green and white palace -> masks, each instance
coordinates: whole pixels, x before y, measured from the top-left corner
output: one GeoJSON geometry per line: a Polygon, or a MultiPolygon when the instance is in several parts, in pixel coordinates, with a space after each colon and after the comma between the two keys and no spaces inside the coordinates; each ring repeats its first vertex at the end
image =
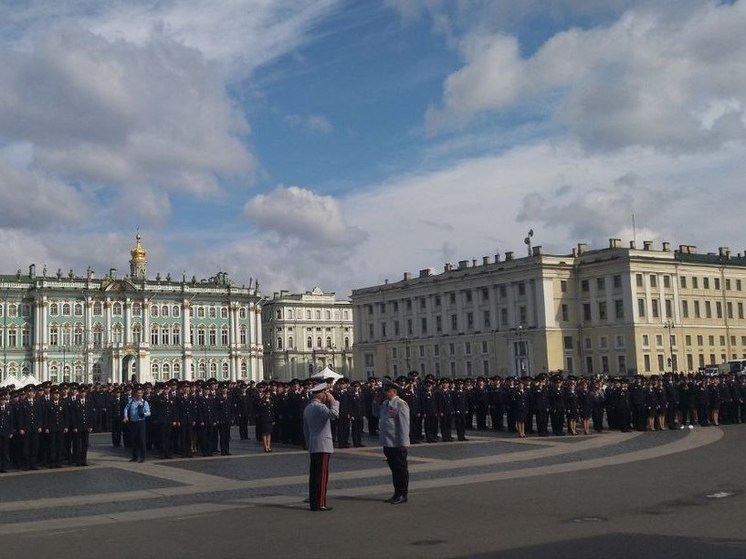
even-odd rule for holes
{"type": "Polygon", "coordinates": [[[142,382],[173,378],[189,380],[212,378],[249,381],[263,379],[261,309],[258,286],[236,287],[223,271],[208,280],[162,278],[148,279],[147,254],[138,233],[135,246],[131,251],[130,274],[120,279],[114,268],[104,277],[96,277],[90,269],[84,278],[58,271],[55,275],[37,274],[35,264],[29,267],[28,274],[0,275],[0,380],[10,379],[61,382],[126,382],[135,379],[142,382]]]}

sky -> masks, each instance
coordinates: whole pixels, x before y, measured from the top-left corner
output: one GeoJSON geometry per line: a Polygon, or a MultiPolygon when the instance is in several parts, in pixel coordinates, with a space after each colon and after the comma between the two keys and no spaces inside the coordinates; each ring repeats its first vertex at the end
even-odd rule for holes
{"type": "Polygon", "coordinates": [[[0,260],[3,274],[30,266],[84,275],[89,265],[99,277],[115,267],[124,276],[137,229],[148,252],[149,273],[204,278],[226,270],[236,285],[258,280],[265,296],[282,289],[298,292],[318,286],[344,299],[354,289],[402,279],[403,274],[509,251],[524,255],[527,231],[546,253],[568,254],[579,241],[603,249],[611,238],[695,245],[704,253],[727,245],[734,254],[746,251],[743,223],[746,209],[746,0],[729,2],[634,0],[378,0],[127,0],[0,0],[0,260]]]}

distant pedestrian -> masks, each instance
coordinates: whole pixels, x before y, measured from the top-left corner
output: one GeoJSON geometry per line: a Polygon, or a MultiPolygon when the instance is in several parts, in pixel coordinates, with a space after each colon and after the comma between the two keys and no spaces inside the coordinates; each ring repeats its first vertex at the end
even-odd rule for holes
{"type": "Polygon", "coordinates": [[[305,409],[303,416],[303,423],[304,433],[310,457],[309,480],[309,490],[310,510],[315,511],[329,511],[333,508],[327,506],[327,492],[329,459],[334,450],[330,420],[339,418],[339,403],[330,392],[326,383],[322,382],[311,389],[312,399],[305,409]]]}
{"type": "Polygon", "coordinates": [[[130,425],[130,438],[132,446],[132,457],[130,461],[135,461],[144,462],[145,458],[146,432],[146,418],[151,415],[149,403],[143,397],[143,388],[139,385],[135,390],[134,395],[128,402],[124,409],[123,422],[130,425]]]}
{"type": "Polygon", "coordinates": [[[393,504],[407,503],[408,498],[408,489],[409,477],[407,457],[410,440],[410,412],[408,404],[398,396],[401,386],[387,380],[383,384],[384,398],[380,405],[378,417],[379,441],[383,448],[384,454],[392,473],[394,489],[394,495],[386,501],[393,504]]]}

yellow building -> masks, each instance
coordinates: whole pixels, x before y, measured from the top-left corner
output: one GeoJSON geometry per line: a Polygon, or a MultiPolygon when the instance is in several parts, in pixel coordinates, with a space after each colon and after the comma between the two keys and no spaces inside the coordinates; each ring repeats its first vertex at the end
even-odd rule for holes
{"type": "Polygon", "coordinates": [[[682,245],[676,251],[666,242],[657,251],[651,242],[624,247],[619,239],[610,239],[608,248],[591,250],[583,243],[567,255],[545,255],[540,247],[534,247],[530,256],[515,258],[513,253],[458,263],[456,267],[446,264],[441,274],[425,268],[416,278],[407,272],[400,281],[353,290],[352,299],[356,341],[354,350],[357,376],[400,374],[413,370],[443,376],[531,375],[562,369],[580,374],[652,374],[670,370],[689,371],[733,359],[746,358],[746,321],[744,315],[746,272],[746,258],[723,247],[716,253],[698,254],[695,246],[682,245]]]}

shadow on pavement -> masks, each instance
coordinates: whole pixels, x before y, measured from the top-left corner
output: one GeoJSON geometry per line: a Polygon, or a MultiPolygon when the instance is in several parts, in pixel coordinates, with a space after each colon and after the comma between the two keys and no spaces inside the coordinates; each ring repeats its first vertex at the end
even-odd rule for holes
{"type": "Polygon", "coordinates": [[[549,559],[627,559],[634,557],[641,559],[650,557],[691,558],[742,559],[746,556],[746,539],[721,539],[657,535],[616,533],[525,547],[506,551],[465,556],[469,559],[511,559],[516,558],[549,559]]]}

